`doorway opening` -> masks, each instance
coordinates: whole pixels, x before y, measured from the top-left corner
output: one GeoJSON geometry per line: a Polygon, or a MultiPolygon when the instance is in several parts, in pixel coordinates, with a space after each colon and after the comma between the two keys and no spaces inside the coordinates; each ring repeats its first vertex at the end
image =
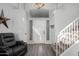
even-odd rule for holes
{"type": "Polygon", "coordinates": [[[47,43],[45,42],[49,41],[50,37],[49,39],[49,20],[30,20],[30,41],[33,41],[35,43],[47,43]]]}

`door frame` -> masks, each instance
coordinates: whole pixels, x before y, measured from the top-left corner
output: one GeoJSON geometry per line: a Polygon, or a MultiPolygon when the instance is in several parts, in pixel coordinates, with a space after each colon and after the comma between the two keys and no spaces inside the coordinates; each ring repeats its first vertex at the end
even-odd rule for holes
{"type": "MultiPolygon", "coordinates": [[[[49,41],[50,40],[50,36],[48,35],[50,35],[49,24],[49,20],[45,20],[46,22],[46,41],[49,41]]],[[[33,40],[33,28],[32,30],[33,25],[33,21],[36,21],[34,20],[29,20],[30,24],[30,40],[33,44],[34,43],[33,40]]]]}

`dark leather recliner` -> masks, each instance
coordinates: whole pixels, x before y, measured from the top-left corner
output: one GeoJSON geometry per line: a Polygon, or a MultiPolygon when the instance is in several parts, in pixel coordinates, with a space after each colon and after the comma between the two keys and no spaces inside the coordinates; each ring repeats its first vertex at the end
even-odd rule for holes
{"type": "Polygon", "coordinates": [[[27,51],[27,44],[25,42],[21,41],[16,41],[14,37],[14,34],[12,33],[0,33],[0,56],[21,56],[25,55],[25,54],[27,51]]]}

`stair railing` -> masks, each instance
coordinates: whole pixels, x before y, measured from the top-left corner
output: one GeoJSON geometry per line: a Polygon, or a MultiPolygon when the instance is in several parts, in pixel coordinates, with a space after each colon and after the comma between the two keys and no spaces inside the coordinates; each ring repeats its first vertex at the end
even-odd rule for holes
{"type": "Polygon", "coordinates": [[[57,38],[56,47],[56,54],[57,56],[61,54],[72,45],[77,41],[78,41],[79,37],[79,17],[77,18],[63,29],[64,30],[61,30],[57,38]]]}

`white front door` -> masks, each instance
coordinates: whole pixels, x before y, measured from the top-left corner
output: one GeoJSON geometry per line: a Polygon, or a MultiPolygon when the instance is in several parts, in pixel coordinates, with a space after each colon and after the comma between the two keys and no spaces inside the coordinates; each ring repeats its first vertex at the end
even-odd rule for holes
{"type": "Polygon", "coordinates": [[[33,24],[32,29],[33,33],[32,31],[33,36],[32,34],[33,37],[32,38],[35,43],[45,43],[46,41],[46,20],[33,20],[33,24]]]}

